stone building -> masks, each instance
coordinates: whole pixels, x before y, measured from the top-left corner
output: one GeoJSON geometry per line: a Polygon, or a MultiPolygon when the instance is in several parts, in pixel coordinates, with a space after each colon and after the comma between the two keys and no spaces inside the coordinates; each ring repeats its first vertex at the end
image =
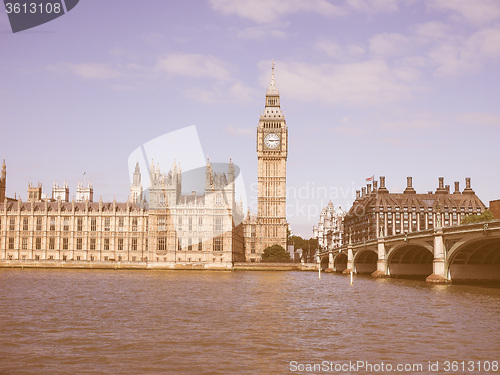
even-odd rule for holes
{"type": "Polygon", "coordinates": [[[417,193],[412,186],[412,177],[407,177],[407,186],[403,193],[390,193],[385,185],[385,177],[380,177],[380,188],[377,181],[373,182],[373,190],[371,183],[356,192],[356,199],[344,219],[344,232],[343,239],[344,243],[356,243],[376,238],[429,229],[436,227],[459,225],[464,216],[470,214],[480,214],[486,210],[485,205],[476,195],[471,187],[470,178],[466,178],[466,188],[461,192],[459,188],[459,182],[455,182],[454,191],[450,193],[450,185],[444,185],[444,178],[439,176],[439,185],[435,192],[430,191],[425,194],[417,193]]]}
{"type": "Polygon", "coordinates": [[[288,225],[286,219],[286,165],[288,150],[288,130],[285,119],[280,107],[280,98],[279,91],[275,83],[274,64],[273,64],[270,84],[266,92],[265,110],[260,115],[257,131],[258,184],[258,197],[257,201],[258,207],[257,215],[251,215],[249,210],[244,222],[244,239],[246,260],[252,262],[260,262],[264,248],[277,244],[287,250],[287,231],[288,225]]]}
{"type": "Polygon", "coordinates": [[[317,238],[320,248],[327,250],[332,250],[342,246],[343,222],[344,217],[347,213],[339,207],[336,211],[333,204],[331,201],[322,209],[319,221],[317,225],[313,227],[313,238],[317,238]]]}
{"type": "Polygon", "coordinates": [[[500,199],[496,200],[494,200],[489,202],[489,210],[492,212],[495,219],[500,220],[500,199]]]}
{"type": "Polygon", "coordinates": [[[3,160],[1,172],[0,177],[0,202],[4,201],[6,197],[6,167],[5,160],[3,160]]]}
{"type": "Polygon", "coordinates": [[[85,262],[84,267],[93,267],[91,262],[142,262],[153,268],[231,268],[234,261],[244,261],[242,215],[241,206],[234,203],[234,167],[230,161],[227,175],[214,172],[207,160],[205,193],[201,195],[182,195],[181,169],[177,166],[167,174],[162,174],[158,168],[152,168],[151,177],[150,206],[145,202],[105,203],[100,200],[97,204],[86,198],[84,202],[71,202],[34,199],[26,202],[4,199],[0,204],[0,260],[11,261],[85,262]]]}

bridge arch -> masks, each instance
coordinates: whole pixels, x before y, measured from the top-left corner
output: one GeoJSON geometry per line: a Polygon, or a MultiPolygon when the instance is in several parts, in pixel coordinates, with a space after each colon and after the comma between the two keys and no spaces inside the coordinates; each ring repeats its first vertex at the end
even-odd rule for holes
{"type": "Polygon", "coordinates": [[[343,272],[347,267],[348,257],[346,253],[342,252],[338,252],[334,255],[333,262],[333,270],[336,272],[343,272]]]}
{"type": "Polygon", "coordinates": [[[371,249],[362,249],[357,251],[355,255],[353,260],[354,270],[357,274],[371,274],[377,270],[377,264],[378,256],[376,251],[371,249]]]}
{"type": "Polygon", "coordinates": [[[323,271],[327,269],[328,269],[329,263],[329,254],[327,253],[326,255],[320,256],[320,266],[323,271]]]}
{"type": "Polygon", "coordinates": [[[447,255],[447,277],[456,283],[465,282],[476,282],[487,283],[491,282],[500,283],[500,235],[495,236],[485,236],[464,241],[452,246],[447,255]]]}
{"type": "Polygon", "coordinates": [[[391,249],[387,255],[387,265],[388,273],[391,277],[400,278],[411,278],[424,279],[433,273],[433,258],[434,260],[433,250],[431,246],[427,244],[417,243],[405,243],[391,249]]]}

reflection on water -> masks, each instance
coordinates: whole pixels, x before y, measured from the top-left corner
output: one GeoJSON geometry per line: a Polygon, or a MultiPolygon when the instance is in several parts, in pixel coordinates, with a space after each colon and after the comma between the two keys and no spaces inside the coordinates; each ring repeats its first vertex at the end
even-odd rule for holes
{"type": "Polygon", "coordinates": [[[429,285],[424,282],[356,277],[352,286],[343,275],[324,274],[320,281],[316,273],[298,272],[124,271],[76,270],[18,270],[2,269],[0,273],[0,373],[109,373],[256,374],[290,374],[290,362],[306,363],[360,361],[400,363],[424,363],[449,360],[498,360],[500,344],[500,289],[455,285],[429,285]]]}

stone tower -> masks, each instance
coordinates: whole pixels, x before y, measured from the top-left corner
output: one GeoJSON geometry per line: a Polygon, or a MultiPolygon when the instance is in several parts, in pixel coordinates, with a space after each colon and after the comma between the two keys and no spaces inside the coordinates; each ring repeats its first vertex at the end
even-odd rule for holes
{"type": "Polygon", "coordinates": [[[3,161],[1,173],[0,178],[0,202],[2,202],[5,200],[6,194],[6,167],[5,158],[3,161]]]}
{"type": "Polygon", "coordinates": [[[274,62],[272,68],[271,81],[266,93],[266,100],[264,110],[260,117],[257,133],[258,179],[258,202],[257,223],[258,233],[257,250],[260,254],[267,247],[279,243],[286,251],[287,237],[286,206],[286,166],[288,146],[288,131],[284,116],[280,108],[280,100],[279,91],[275,83],[274,62]]]}
{"type": "Polygon", "coordinates": [[[135,168],[135,170],[133,176],[133,182],[131,186],[131,203],[142,203],[143,189],[141,181],[141,174],[139,164],[137,161],[135,168]]]}

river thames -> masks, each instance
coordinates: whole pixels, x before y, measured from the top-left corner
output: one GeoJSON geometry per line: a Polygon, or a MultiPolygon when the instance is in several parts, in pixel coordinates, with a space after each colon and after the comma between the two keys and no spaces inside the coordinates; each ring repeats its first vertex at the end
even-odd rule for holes
{"type": "Polygon", "coordinates": [[[494,362],[500,360],[500,289],[459,285],[429,285],[421,281],[378,279],[355,276],[353,286],[345,275],[323,274],[320,280],[314,272],[279,272],[139,271],[12,269],[1,269],[0,274],[0,374],[281,374],[302,373],[389,373],[387,366],[392,366],[392,373],[479,373],[500,373],[494,362]],[[457,366],[454,371],[445,371],[446,361],[457,366]],[[373,369],[351,366],[362,362],[373,369]],[[421,363],[422,371],[417,367],[408,366],[421,363]],[[409,365],[396,371],[397,365],[409,365]]]}

